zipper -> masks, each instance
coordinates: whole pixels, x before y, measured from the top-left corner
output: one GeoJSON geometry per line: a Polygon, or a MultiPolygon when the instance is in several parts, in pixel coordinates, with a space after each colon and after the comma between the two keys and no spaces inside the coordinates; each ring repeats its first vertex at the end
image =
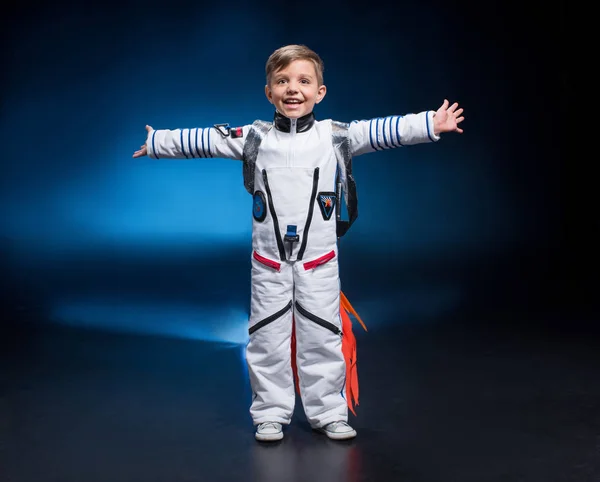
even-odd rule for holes
{"type": "Polygon", "coordinates": [[[321,265],[326,263],[335,257],[335,251],[332,250],[332,251],[327,254],[320,257],[312,261],[307,262],[303,264],[305,270],[308,270],[313,269],[321,265]]]}
{"type": "Polygon", "coordinates": [[[269,186],[267,173],[265,168],[262,171],[263,178],[268,199],[268,203],[272,218],[273,218],[273,222],[276,240],[281,262],[286,260],[285,249],[281,235],[277,216],[275,212],[271,191],[269,186]]]}
{"type": "Polygon", "coordinates": [[[291,299],[286,306],[282,309],[277,312],[258,322],[249,329],[249,335],[252,335],[253,333],[279,318],[289,311],[293,305],[291,299]]]}
{"type": "Polygon", "coordinates": [[[296,308],[301,315],[323,327],[337,335],[342,337],[342,332],[337,326],[332,323],[322,319],[306,310],[296,301],[295,304],[296,308]]]}
{"type": "Polygon", "coordinates": [[[274,261],[262,256],[255,251],[253,253],[253,257],[259,262],[264,265],[274,269],[280,272],[281,264],[275,261],[274,261]]]}
{"type": "Polygon", "coordinates": [[[287,167],[291,167],[294,163],[294,147],[296,135],[297,123],[297,119],[291,119],[290,130],[291,136],[290,145],[287,158],[287,167]]]}
{"type": "Polygon", "coordinates": [[[309,230],[313,216],[315,201],[316,203],[316,197],[318,185],[319,175],[319,167],[314,169],[313,180],[313,184],[312,191],[309,203],[309,207],[307,219],[305,224],[302,242],[297,256],[297,260],[302,260],[304,252],[305,252],[307,243],[309,230]]]}

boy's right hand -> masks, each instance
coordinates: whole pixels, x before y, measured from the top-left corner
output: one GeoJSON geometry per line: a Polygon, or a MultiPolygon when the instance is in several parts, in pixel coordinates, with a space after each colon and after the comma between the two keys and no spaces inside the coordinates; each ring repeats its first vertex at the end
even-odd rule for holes
{"type": "MultiPolygon", "coordinates": [[[[147,155],[147,145],[145,142],[140,148],[139,150],[135,151],[132,157],[135,158],[142,157],[147,155]]],[[[152,127],[148,125],[146,125],[146,129],[149,135],[153,130],[152,127]]]]}

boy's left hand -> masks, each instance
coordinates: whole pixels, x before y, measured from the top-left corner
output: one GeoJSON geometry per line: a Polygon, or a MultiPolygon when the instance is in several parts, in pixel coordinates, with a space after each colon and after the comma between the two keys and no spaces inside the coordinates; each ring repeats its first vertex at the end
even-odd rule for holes
{"type": "Polygon", "coordinates": [[[434,115],[433,119],[434,125],[434,133],[438,135],[445,132],[452,132],[463,133],[462,129],[457,126],[464,120],[464,116],[462,116],[463,108],[458,108],[458,104],[456,102],[449,107],[449,100],[444,99],[443,103],[434,115]]]}

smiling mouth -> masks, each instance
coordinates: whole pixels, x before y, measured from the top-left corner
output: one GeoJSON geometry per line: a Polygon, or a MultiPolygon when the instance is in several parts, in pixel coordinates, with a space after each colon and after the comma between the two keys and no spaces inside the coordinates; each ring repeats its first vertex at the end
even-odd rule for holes
{"type": "Polygon", "coordinates": [[[287,99],[289,100],[284,100],[284,104],[289,105],[298,105],[302,103],[303,102],[297,99],[287,99]]]}

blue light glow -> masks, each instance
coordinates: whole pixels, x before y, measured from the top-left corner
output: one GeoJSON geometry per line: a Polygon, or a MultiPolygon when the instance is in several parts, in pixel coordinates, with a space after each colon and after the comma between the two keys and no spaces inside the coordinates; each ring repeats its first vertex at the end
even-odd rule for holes
{"type": "Polygon", "coordinates": [[[113,299],[89,299],[85,300],[65,300],[56,302],[52,311],[51,321],[61,324],[120,332],[149,334],[208,341],[223,342],[244,346],[248,338],[247,324],[248,314],[241,309],[232,307],[214,308],[203,305],[154,303],[147,300],[137,303],[113,299]]]}

